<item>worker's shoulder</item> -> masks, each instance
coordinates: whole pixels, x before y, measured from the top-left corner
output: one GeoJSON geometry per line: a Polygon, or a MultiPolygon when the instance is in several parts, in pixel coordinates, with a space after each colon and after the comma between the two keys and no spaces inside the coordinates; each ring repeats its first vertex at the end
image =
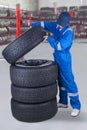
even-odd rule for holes
{"type": "Polygon", "coordinates": [[[67,33],[73,33],[73,31],[71,27],[70,26],[68,27],[64,30],[63,35],[67,33]]]}

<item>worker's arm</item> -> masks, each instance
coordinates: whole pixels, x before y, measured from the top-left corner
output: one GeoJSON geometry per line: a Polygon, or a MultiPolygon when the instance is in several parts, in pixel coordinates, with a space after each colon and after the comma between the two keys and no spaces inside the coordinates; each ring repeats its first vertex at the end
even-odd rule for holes
{"type": "Polygon", "coordinates": [[[52,37],[48,36],[47,40],[50,44],[52,48],[53,47],[55,50],[62,51],[71,46],[72,42],[73,36],[71,31],[67,31],[69,32],[65,33],[63,37],[59,39],[61,40],[59,41],[56,40],[52,37]]]}
{"type": "Polygon", "coordinates": [[[56,23],[57,22],[48,22],[43,21],[39,22],[33,22],[31,26],[33,27],[38,26],[40,26],[44,28],[44,29],[50,31],[48,32],[53,32],[54,28],[57,26],[56,23]]]}

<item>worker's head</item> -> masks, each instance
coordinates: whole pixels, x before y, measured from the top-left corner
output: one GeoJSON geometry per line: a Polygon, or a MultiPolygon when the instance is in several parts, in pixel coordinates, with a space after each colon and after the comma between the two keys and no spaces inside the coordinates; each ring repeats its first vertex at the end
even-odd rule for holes
{"type": "Polygon", "coordinates": [[[67,12],[62,12],[59,16],[57,22],[57,24],[63,27],[67,26],[69,24],[70,18],[70,14],[67,12]]]}

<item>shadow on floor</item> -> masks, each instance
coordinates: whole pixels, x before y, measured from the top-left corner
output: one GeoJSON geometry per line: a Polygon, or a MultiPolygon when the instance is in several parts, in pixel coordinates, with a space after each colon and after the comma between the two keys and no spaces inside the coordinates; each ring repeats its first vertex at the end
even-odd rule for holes
{"type": "Polygon", "coordinates": [[[54,118],[54,121],[62,121],[73,122],[71,121],[76,122],[80,122],[78,123],[82,122],[80,123],[85,122],[87,122],[87,118],[85,113],[82,111],[81,111],[80,115],[76,117],[72,117],[70,116],[71,110],[70,108],[64,109],[60,108],[54,118]]]}

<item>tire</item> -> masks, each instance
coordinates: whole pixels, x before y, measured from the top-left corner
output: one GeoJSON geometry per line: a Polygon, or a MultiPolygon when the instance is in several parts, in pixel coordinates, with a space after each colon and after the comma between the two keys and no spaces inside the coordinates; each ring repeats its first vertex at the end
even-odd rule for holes
{"type": "Polygon", "coordinates": [[[42,27],[37,27],[39,26],[32,28],[25,32],[16,39],[11,43],[3,50],[2,54],[7,61],[7,62],[11,64],[15,63],[18,59],[25,55],[25,54],[31,50],[41,42],[44,40],[43,36],[47,34],[46,33],[42,27]]]}
{"type": "Polygon", "coordinates": [[[38,122],[50,119],[51,118],[57,113],[57,103],[56,99],[54,99],[48,102],[36,104],[28,104],[17,102],[13,99],[11,101],[11,109],[13,117],[20,121],[27,122],[38,122]]]}
{"type": "Polygon", "coordinates": [[[12,84],[11,87],[11,93],[14,100],[24,103],[40,103],[48,101],[56,97],[58,91],[57,87],[57,83],[47,86],[45,86],[41,88],[22,88],[21,86],[21,88],[12,84]]]}
{"type": "Polygon", "coordinates": [[[39,59],[34,60],[32,59],[30,60],[26,60],[22,62],[19,62],[10,66],[10,78],[13,84],[17,86],[24,87],[40,87],[55,83],[57,79],[58,76],[57,67],[56,63],[54,61],[39,59]]]}

